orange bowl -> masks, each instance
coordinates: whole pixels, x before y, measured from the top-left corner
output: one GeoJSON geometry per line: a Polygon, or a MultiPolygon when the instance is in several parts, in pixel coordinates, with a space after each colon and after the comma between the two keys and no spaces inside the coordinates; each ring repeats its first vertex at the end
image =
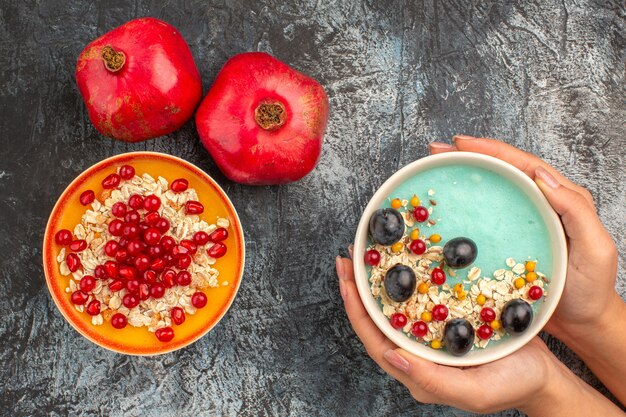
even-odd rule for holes
{"type": "Polygon", "coordinates": [[[133,355],[155,355],[173,351],[193,343],[212,329],[225,314],[234,300],[241,281],[245,260],[244,238],[240,221],[231,202],[223,190],[211,177],[194,165],[179,158],[155,152],[132,152],[105,159],[84,171],[67,187],[55,205],[48,221],[43,241],[43,263],[46,280],[51,296],[62,314],[79,333],[97,345],[116,352],[133,355]],[[134,327],[129,325],[122,329],[115,329],[106,319],[102,325],[94,326],[87,312],[79,312],[71,301],[71,294],[65,291],[72,276],[61,276],[56,258],[62,247],[55,242],[55,233],[61,229],[74,230],[75,225],[81,222],[81,218],[87,208],[80,204],[79,197],[82,192],[88,189],[95,191],[97,197],[103,190],[101,181],[123,164],[133,165],[138,176],[146,172],[155,178],[162,176],[170,183],[177,178],[188,178],[190,188],[194,188],[206,208],[199,218],[210,224],[215,223],[217,216],[230,220],[229,235],[224,242],[228,248],[226,255],[218,259],[214,266],[219,272],[219,287],[203,289],[208,299],[207,305],[192,315],[188,314],[183,325],[172,325],[176,336],[168,343],[161,342],[145,327],[134,327]]]}

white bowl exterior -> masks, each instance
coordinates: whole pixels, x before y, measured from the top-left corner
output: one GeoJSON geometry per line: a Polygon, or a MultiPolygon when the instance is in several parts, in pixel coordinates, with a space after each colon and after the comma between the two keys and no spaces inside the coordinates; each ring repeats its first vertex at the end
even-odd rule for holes
{"type": "Polygon", "coordinates": [[[514,166],[493,157],[481,154],[468,152],[448,152],[422,158],[404,167],[391,176],[376,192],[366,207],[359,223],[354,242],[354,272],[359,295],[369,315],[381,331],[399,347],[420,357],[440,364],[454,366],[471,366],[491,362],[506,356],[521,348],[540,332],[554,312],[564,289],[567,265],[567,249],[564,231],[559,217],[535,183],[525,174],[514,166]],[[521,335],[509,337],[484,349],[472,349],[467,355],[456,357],[444,350],[436,350],[408,337],[401,331],[393,329],[376,300],[371,293],[369,279],[363,259],[368,242],[369,222],[372,215],[384,202],[397,187],[418,173],[441,166],[462,165],[474,166],[493,171],[510,181],[521,189],[536,206],[546,225],[553,252],[553,269],[544,273],[550,278],[549,291],[544,303],[534,317],[530,327],[521,335]]]}

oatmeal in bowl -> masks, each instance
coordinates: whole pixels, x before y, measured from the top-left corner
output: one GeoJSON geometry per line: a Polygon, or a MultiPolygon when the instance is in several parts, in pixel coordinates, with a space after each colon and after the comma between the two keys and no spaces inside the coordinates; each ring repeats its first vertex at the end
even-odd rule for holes
{"type": "Polygon", "coordinates": [[[83,335],[99,345],[122,353],[148,355],[167,352],[188,345],[210,330],[223,316],[234,298],[242,275],[244,259],[243,235],[236,212],[221,188],[203,172],[189,163],[168,155],[146,152],[119,155],[103,161],[81,174],[61,196],[50,217],[44,241],[44,264],[48,286],[57,305],[69,322],[83,335]]]}
{"type": "Polygon", "coordinates": [[[478,154],[455,152],[423,158],[398,171],[376,193],[365,210],[357,231],[354,250],[355,276],[359,293],[369,314],[381,330],[397,345],[421,357],[446,365],[469,366],[492,361],[511,353],[525,344],[541,330],[556,307],[564,286],[566,261],[565,237],[559,219],[534,183],[519,170],[497,159],[478,154]]]}

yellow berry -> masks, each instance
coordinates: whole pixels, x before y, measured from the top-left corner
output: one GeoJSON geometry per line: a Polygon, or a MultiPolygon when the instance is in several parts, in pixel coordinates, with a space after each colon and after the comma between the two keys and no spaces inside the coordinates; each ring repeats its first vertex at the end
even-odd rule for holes
{"type": "Polygon", "coordinates": [[[467,293],[463,291],[461,293],[460,291],[457,295],[458,300],[462,301],[466,299],[467,293]]]}
{"type": "Polygon", "coordinates": [[[404,246],[402,242],[395,242],[391,247],[392,252],[397,253],[403,250],[404,246]]]}
{"type": "Polygon", "coordinates": [[[534,272],[536,267],[536,262],[534,261],[527,261],[525,264],[525,269],[529,272],[534,272]]]}
{"type": "Polygon", "coordinates": [[[418,287],[418,291],[420,294],[424,294],[428,292],[429,288],[429,285],[425,282],[421,282],[418,287]]]}
{"type": "Polygon", "coordinates": [[[515,279],[514,284],[514,285],[516,289],[520,289],[525,286],[525,282],[524,278],[520,278],[522,277],[515,279]]]}
{"type": "Polygon", "coordinates": [[[415,195],[411,198],[410,202],[413,207],[416,207],[420,205],[420,199],[415,195]]]}
{"type": "Polygon", "coordinates": [[[493,320],[490,324],[491,328],[495,330],[499,330],[501,328],[501,324],[500,320],[493,320]]]}
{"type": "Polygon", "coordinates": [[[419,229],[415,228],[417,229],[412,230],[410,234],[410,239],[413,240],[418,240],[420,236],[420,232],[419,229]]]}
{"type": "Polygon", "coordinates": [[[432,340],[430,346],[434,349],[440,349],[441,347],[441,342],[438,340],[432,340]]]}
{"type": "Polygon", "coordinates": [[[402,203],[400,199],[396,198],[391,201],[391,207],[395,209],[399,209],[402,205],[402,203]]]}
{"type": "Polygon", "coordinates": [[[432,316],[431,312],[427,311],[423,311],[421,315],[421,320],[427,323],[432,321],[432,316]]]}
{"type": "Polygon", "coordinates": [[[453,290],[457,293],[459,293],[463,291],[463,285],[460,283],[458,283],[454,285],[453,290]]]}
{"type": "Polygon", "coordinates": [[[526,280],[529,282],[534,282],[537,278],[537,274],[534,272],[527,272],[526,275],[526,280]]]}
{"type": "Polygon", "coordinates": [[[432,243],[439,243],[441,240],[441,236],[438,234],[434,234],[430,236],[428,240],[432,243]]]}
{"type": "Polygon", "coordinates": [[[486,300],[486,298],[483,294],[479,294],[476,299],[477,304],[481,306],[485,304],[486,300]]]}

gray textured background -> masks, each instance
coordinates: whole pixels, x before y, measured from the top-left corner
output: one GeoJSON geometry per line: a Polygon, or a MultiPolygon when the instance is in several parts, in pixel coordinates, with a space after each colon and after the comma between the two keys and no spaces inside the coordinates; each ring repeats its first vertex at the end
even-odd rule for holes
{"type": "MultiPolygon", "coordinates": [[[[457,416],[466,414],[444,406],[418,405],[399,384],[382,373],[366,355],[344,316],[334,272],[334,257],[350,243],[363,207],[375,190],[394,170],[426,154],[426,143],[460,133],[497,137],[541,156],[593,192],[602,219],[618,243],[621,255],[619,291],[626,295],[623,273],[626,250],[625,59],[625,11],[622,1],[531,1],[522,6],[485,1],[294,1],[290,6],[280,1],[106,1],[0,1],[0,402],[1,415],[278,415],[336,415],[457,416]],[[211,333],[187,349],[155,358],[126,357],[100,349],[77,334],[61,317],[46,289],[41,263],[41,242],[47,216],[64,187],[82,170],[107,156],[134,150],[156,150],[180,156],[200,166],[218,180],[234,201],[245,227],[249,258],[241,290],[230,312],[211,333]],[[162,18],[178,28],[190,45],[207,90],[226,58],[238,52],[264,50],[320,80],[329,94],[332,110],[321,162],[311,176],[289,186],[253,188],[227,182],[199,143],[193,122],[169,136],[131,146],[101,137],[91,125],[73,79],[76,56],[89,41],[132,18],[146,15],[162,18]]],[[[584,379],[603,390],[579,359],[555,340],[547,340],[557,355],[584,379]]],[[[518,415],[512,409],[500,415],[518,415]]]]}

